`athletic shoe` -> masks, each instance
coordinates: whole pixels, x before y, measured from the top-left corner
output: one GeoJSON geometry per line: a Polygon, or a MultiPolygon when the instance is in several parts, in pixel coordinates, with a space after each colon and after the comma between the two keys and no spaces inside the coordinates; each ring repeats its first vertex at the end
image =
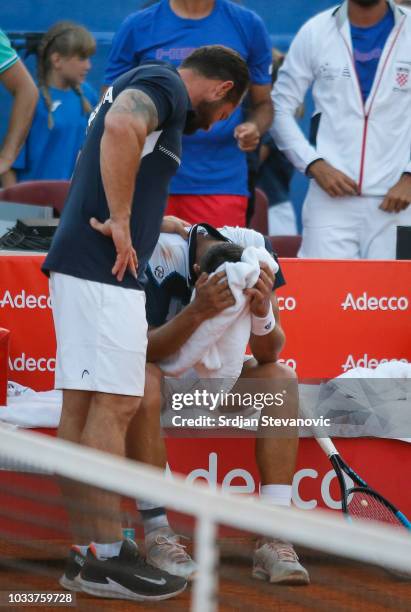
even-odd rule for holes
{"type": "Polygon", "coordinates": [[[291,584],[300,585],[309,583],[309,575],[306,569],[301,565],[292,545],[286,542],[275,539],[265,539],[257,544],[254,554],[252,575],[256,579],[267,580],[272,583],[283,584],[291,584]]]}
{"type": "Polygon", "coordinates": [[[168,526],[164,528],[160,528],[148,534],[145,540],[146,554],[146,559],[151,565],[176,576],[179,576],[188,580],[192,580],[195,576],[197,571],[197,565],[186,551],[186,547],[180,541],[180,536],[176,535],[168,526]]]}
{"type": "Polygon", "coordinates": [[[59,584],[64,588],[71,591],[81,591],[81,585],[79,579],[80,573],[85,561],[85,557],[76,546],[72,546],[69,554],[64,573],[59,580],[59,584]]]}
{"type": "Polygon", "coordinates": [[[106,559],[98,559],[93,546],[89,547],[84,565],[81,571],[80,580],[82,591],[95,596],[117,599],[123,599],[141,601],[157,601],[170,598],[179,594],[186,588],[187,582],[183,579],[169,574],[161,570],[148,565],[138,552],[137,545],[131,540],[124,540],[118,556],[106,559]]]}

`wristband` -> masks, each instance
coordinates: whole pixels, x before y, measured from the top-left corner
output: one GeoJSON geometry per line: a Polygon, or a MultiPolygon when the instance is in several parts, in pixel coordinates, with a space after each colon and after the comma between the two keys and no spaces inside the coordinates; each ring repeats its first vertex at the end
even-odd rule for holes
{"type": "Polygon", "coordinates": [[[251,316],[251,330],[252,334],[259,336],[263,336],[268,334],[272,332],[276,324],[276,323],[271,304],[268,314],[263,317],[258,317],[254,315],[251,316]]]}

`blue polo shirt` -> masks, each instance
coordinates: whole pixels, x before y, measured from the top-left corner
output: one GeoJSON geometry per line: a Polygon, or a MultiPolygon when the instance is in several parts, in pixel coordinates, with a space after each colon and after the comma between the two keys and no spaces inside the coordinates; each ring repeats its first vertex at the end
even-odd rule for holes
{"type": "MultiPolygon", "coordinates": [[[[43,95],[41,95],[37,105],[31,128],[24,145],[13,165],[18,181],[39,180],[70,180],[72,175],[77,157],[85,138],[88,119],[88,114],[84,112],[80,96],[71,89],[66,90],[50,87],[49,92],[52,101],[51,112],[54,125],[50,130],[48,124],[48,110],[43,95]]],[[[85,82],[82,86],[83,93],[93,107],[97,105],[98,99],[97,93],[85,82]]]]}
{"type": "Polygon", "coordinates": [[[181,154],[181,138],[190,104],[190,100],[185,86],[175,67],[162,63],[152,63],[132,70],[120,77],[106,93],[99,106],[91,116],[87,138],[77,163],[70,190],[59,225],[43,267],[44,272],[54,271],[84,279],[131,289],[142,289],[145,279],[145,268],[157,242],[168,194],[169,182],[179,166],[181,154]],[[111,272],[116,256],[113,240],[92,229],[88,221],[92,216],[103,222],[110,216],[100,170],[100,146],[103,133],[105,117],[116,97],[123,91],[130,88],[143,91],[150,97],[156,106],[159,120],[158,128],[147,137],[136,178],[130,222],[131,238],[138,257],[138,280],[128,271],[120,284],[111,272]]]}
{"type": "Polygon", "coordinates": [[[356,68],[360,84],[363,100],[365,102],[369,95],[372,88],[380,59],[385,45],[395,23],[393,10],[389,7],[382,20],[370,27],[359,27],[351,24],[351,33],[354,52],[354,56],[356,68]]]}
{"type": "MultiPolygon", "coordinates": [[[[216,0],[212,12],[204,19],[188,19],[177,16],[171,9],[168,0],[161,0],[149,8],[130,15],[122,24],[114,39],[105,75],[105,82],[109,84],[122,73],[148,59],[166,60],[177,66],[195,49],[204,45],[221,44],[236,50],[246,60],[253,84],[260,85],[271,84],[271,43],[263,21],[253,12],[228,0],[216,0]]],[[[199,130],[195,135],[183,137],[182,166],[171,183],[170,194],[225,194],[248,195],[246,156],[238,147],[233,135],[236,126],[244,121],[243,110],[238,108],[229,119],[215,124],[210,131],[199,130]]]]}

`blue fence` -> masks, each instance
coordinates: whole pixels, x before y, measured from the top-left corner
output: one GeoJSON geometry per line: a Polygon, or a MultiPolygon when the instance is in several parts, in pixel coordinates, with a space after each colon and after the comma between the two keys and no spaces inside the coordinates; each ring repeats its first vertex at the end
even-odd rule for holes
{"type": "MultiPolygon", "coordinates": [[[[62,19],[68,19],[81,23],[93,32],[98,42],[97,52],[93,59],[93,66],[88,79],[97,90],[102,85],[104,68],[110,47],[112,36],[126,16],[147,4],[147,0],[64,0],[14,0],[10,2],[2,2],[0,9],[0,28],[9,33],[42,32],[46,30],[55,22],[62,19]]],[[[303,23],[313,15],[335,4],[332,0],[243,0],[242,4],[254,10],[263,18],[272,37],[273,45],[283,50],[287,49],[293,36],[303,23]]],[[[306,179],[297,174],[294,179],[292,193],[293,199],[299,211],[306,189],[306,179]]],[[[9,96],[0,89],[0,139],[3,135],[7,120],[10,104],[9,96]]],[[[306,115],[302,126],[307,130],[311,106],[308,98],[306,115]]],[[[34,58],[30,56],[27,60],[28,68],[33,72],[35,68],[34,58]]],[[[24,50],[20,55],[24,57],[24,50]]]]}

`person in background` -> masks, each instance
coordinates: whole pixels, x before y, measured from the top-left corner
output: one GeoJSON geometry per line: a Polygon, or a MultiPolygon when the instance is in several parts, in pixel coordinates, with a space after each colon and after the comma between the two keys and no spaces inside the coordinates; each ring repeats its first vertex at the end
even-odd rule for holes
{"type": "Polygon", "coordinates": [[[13,48],[5,34],[0,29],[0,82],[14,98],[8,127],[2,144],[0,148],[0,177],[3,181],[4,174],[8,172],[16,158],[29,130],[38,98],[38,91],[29,73],[13,48]]]}
{"type": "Polygon", "coordinates": [[[193,136],[184,137],[182,163],[176,176],[171,183],[167,214],[177,216],[191,223],[202,221],[218,226],[228,225],[235,226],[245,226],[248,196],[246,152],[254,150],[258,145],[260,137],[271,125],[273,111],[270,97],[271,83],[271,43],[263,21],[253,12],[228,0],[162,0],[127,17],[114,38],[105,75],[105,84],[109,85],[119,76],[141,63],[155,59],[169,62],[177,66],[196,48],[202,45],[221,44],[236,50],[246,60],[251,76],[250,100],[247,114],[240,108],[227,120],[221,121],[209,131],[200,130],[193,136]]]}
{"type": "MultiPolygon", "coordinates": [[[[269,203],[268,218],[268,231],[270,236],[285,235],[294,235],[298,234],[295,211],[290,198],[290,185],[294,170],[293,166],[278,148],[269,132],[267,132],[262,136],[261,144],[258,151],[259,165],[256,178],[256,187],[260,188],[266,195],[269,203]]],[[[279,70],[286,56],[278,50],[273,48],[272,81],[274,85],[279,70]]],[[[298,118],[303,115],[303,105],[297,111],[298,118]]]]}
{"type": "Polygon", "coordinates": [[[41,95],[36,110],[32,126],[23,148],[9,171],[4,177],[4,184],[8,186],[20,181],[35,180],[69,180],[72,175],[78,154],[83,144],[89,115],[98,101],[97,93],[84,81],[91,66],[89,57],[95,53],[96,45],[94,38],[84,27],[68,21],[58,22],[48,30],[39,44],[37,73],[38,85],[41,95]]]}
{"type": "Polygon", "coordinates": [[[411,225],[411,115],[410,111],[411,81],[411,13],[391,0],[347,0],[339,6],[315,16],[304,25],[295,38],[280,70],[273,92],[276,113],[271,133],[277,145],[294,165],[312,179],[303,208],[303,239],[299,257],[342,259],[395,259],[397,226],[411,225]],[[312,84],[315,106],[309,143],[295,122],[295,112],[312,84]]]}

